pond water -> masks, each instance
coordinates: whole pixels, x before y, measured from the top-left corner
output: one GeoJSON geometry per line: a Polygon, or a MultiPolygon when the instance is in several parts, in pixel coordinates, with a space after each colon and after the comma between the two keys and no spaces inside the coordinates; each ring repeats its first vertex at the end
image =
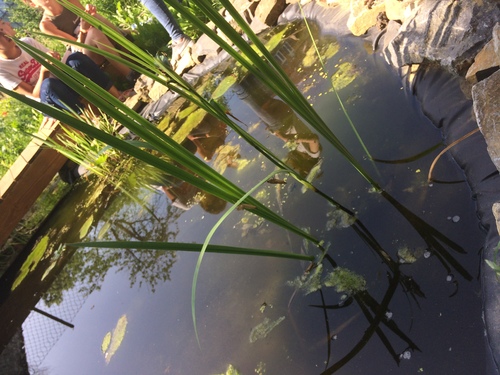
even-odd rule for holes
{"type": "MultiPolygon", "coordinates": [[[[360,39],[336,39],[326,36],[316,39],[328,71],[337,75],[333,82],[370,154],[376,159],[401,163],[371,162],[357,140],[331,88],[332,81],[321,73],[303,23],[290,26],[274,54],[330,127],[385,190],[383,194],[371,192],[370,186],[322,137],[315,134],[290,109],[250,77],[231,87],[221,99],[251,134],[313,181],[316,186],[355,214],[358,220],[354,225],[318,195],[304,189],[290,177],[278,175],[286,184],[264,184],[254,196],[291,222],[325,241],[329,253],[320,266],[310,272],[349,280],[345,288],[362,288],[352,295],[333,286],[308,291],[292,286],[310,264],[303,262],[270,258],[206,254],[198,278],[196,305],[198,344],[191,314],[191,288],[197,253],[58,248],[60,243],[84,240],[145,240],[202,243],[216,221],[228,206],[215,201],[205,208],[182,197],[195,197],[197,192],[181,184],[167,191],[142,189],[136,194],[141,204],[96,182],[82,181],[48,223],[48,251],[10,296],[27,287],[29,298],[40,309],[62,317],[65,306],[70,306],[72,329],[50,321],[57,335],[39,329],[51,319],[32,312],[23,324],[28,359],[34,373],[62,374],[224,374],[230,364],[242,374],[484,374],[485,353],[478,272],[484,235],[479,229],[473,200],[461,170],[445,154],[432,174],[441,182],[427,183],[427,171],[441,148],[418,158],[412,158],[442,141],[439,131],[426,119],[396,73],[360,39]],[[175,206],[166,193],[177,195],[175,206]]],[[[223,125],[208,120],[191,133],[193,151],[247,191],[272,171],[273,165],[223,125]]],[[[243,211],[235,211],[226,219],[211,241],[219,244],[317,254],[317,249],[298,237],[243,211]]],[[[226,64],[214,73],[216,87],[231,70],[226,64]]]]}

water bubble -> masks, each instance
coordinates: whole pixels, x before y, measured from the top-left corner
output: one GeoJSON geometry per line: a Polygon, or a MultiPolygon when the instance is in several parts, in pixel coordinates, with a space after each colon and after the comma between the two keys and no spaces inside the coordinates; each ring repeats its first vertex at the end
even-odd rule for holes
{"type": "Polygon", "coordinates": [[[456,215],[454,216],[453,216],[452,220],[455,224],[456,223],[460,221],[460,216],[456,215]]]}

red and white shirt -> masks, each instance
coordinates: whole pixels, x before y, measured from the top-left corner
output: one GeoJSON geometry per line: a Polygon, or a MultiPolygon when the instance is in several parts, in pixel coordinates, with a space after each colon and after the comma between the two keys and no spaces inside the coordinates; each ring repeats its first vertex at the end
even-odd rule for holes
{"type": "MultiPolygon", "coordinates": [[[[21,49],[21,55],[14,59],[6,59],[0,58],[0,83],[4,88],[12,90],[16,88],[22,81],[34,86],[39,78],[41,64],[38,62],[26,52],[21,49]]],[[[44,52],[48,52],[49,50],[45,46],[33,39],[28,37],[21,38],[22,41],[44,52]]]]}

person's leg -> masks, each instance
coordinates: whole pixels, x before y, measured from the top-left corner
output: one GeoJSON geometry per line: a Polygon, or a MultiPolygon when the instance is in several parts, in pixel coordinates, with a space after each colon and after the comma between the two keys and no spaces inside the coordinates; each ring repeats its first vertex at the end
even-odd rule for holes
{"type": "Polygon", "coordinates": [[[75,52],[67,57],[66,64],[74,70],[80,73],[86,77],[90,79],[101,87],[108,91],[114,85],[110,79],[99,67],[90,57],[80,52],[75,52]]]}
{"type": "Polygon", "coordinates": [[[164,28],[165,28],[173,42],[175,42],[185,36],[177,22],[174,17],[168,9],[166,5],[163,0],[141,0],[141,2],[156,18],[164,28]]]}
{"type": "MultiPolygon", "coordinates": [[[[118,57],[119,55],[110,41],[98,28],[91,27],[87,34],[85,41],[85,43],[103,50],[112,54],[118,57]]],[[[113,59],[109,59],[109,63],[121,74],[125,77],[128,78],[132,71],[129,67],[113,59]]],[[[84,49],[83,53],[91,58],[96,64],[100,64],[100,62],[103,58],[102,56],[91,51],[86,49],[84,49]]]]}
{"type": "Polygon", "coordinates": [[[47,104],[55,106],[55,107],[63,110],[70,109],[78,113],[80,113],[83,107],[78,94],[57,78],[47,78],[42,83],[40,90],[40,98],[41,102],[47,104]]]}
{"type": "Polygon", "coordinates": [[[93,62],[91,58],[84,54],[80,52],[75,52],[67,57],[66,64],[86,77],[90,79],[106,90],[111,94],[117,98],[121,99],[123,93],[118,90],[113,84],[110,78],[93,62]]]}

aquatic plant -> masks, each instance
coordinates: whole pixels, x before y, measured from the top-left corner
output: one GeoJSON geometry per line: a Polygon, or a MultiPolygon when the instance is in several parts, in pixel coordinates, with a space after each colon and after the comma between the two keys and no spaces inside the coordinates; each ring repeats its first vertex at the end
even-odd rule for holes
{"type": "Polygon", "coordinates": [[[499,242],[493,251],[494,257],[493,255],[493,260],[485,259],[485,263],[495,272],[497,278],[500,279],[500,265],[498,262],[498,254],[500,250],[500,242],[499,242]]]}

